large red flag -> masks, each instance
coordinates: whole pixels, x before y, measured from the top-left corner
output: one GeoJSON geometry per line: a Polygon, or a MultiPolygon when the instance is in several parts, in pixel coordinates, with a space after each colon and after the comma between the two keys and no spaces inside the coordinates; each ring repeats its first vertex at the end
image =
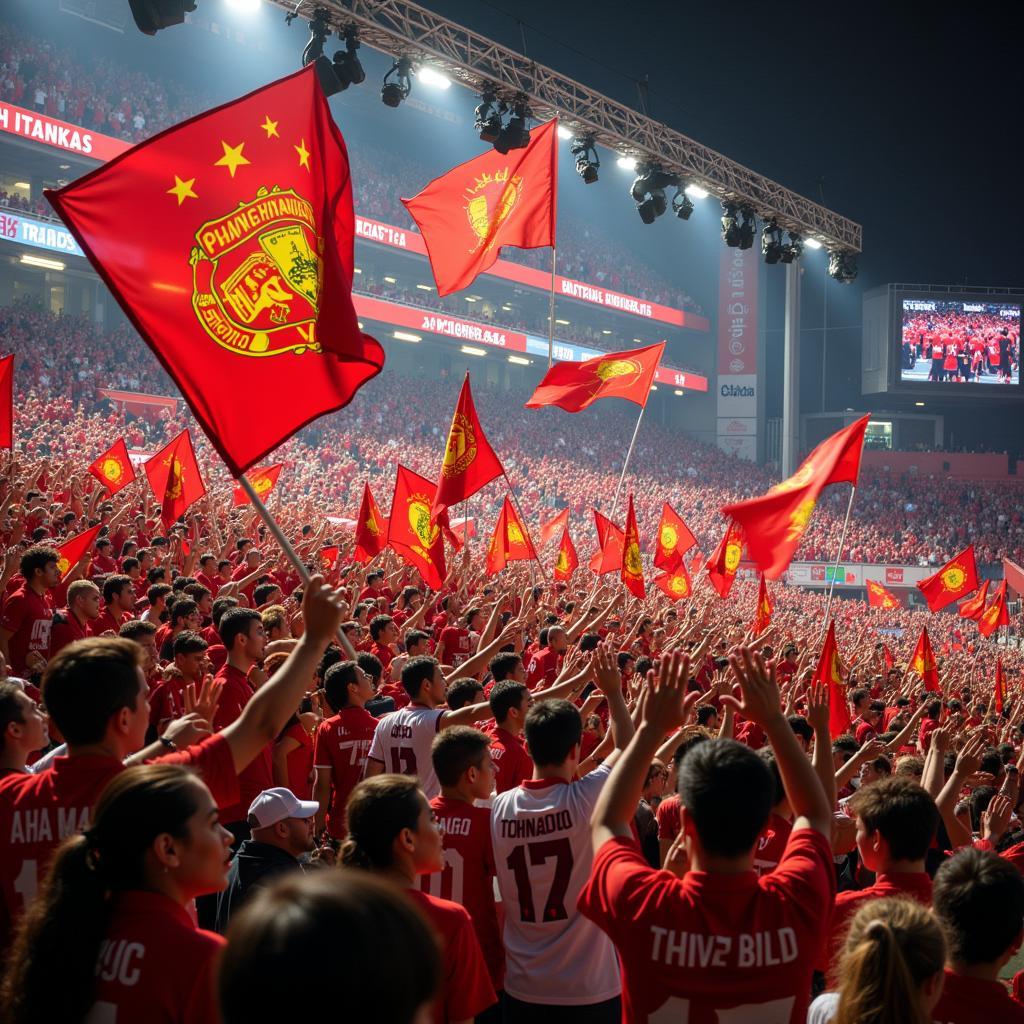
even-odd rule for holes
{"type": "Polygon", "coordinates": [[[557,120],[552,120],[532,130],[529,146],[503,154],[490,150],[457,166],[431,182],[413,198],[401,200],[417,224],[426,247],[439,297],[467,287],[498,260],[502,246],[534,248],[556,245],[557,197],[557,120]]]}
{"type": "Polygon", "coordinates": [[[206,489],[202,480],[189,433],[187,428],[148,460],[143,467],[154,495],[161,504],[161,517],[164,527],[168,530],[191,505],[205,495],[206,489]]]}
{"type": "Polygon", "coordinates": [[[755,636],[762,634],[769,627],[774,607],[767,589],[767,584],[763,574],[760,578],[756,609],[752,628],[755,636]]]}
{"type": "Polygon", "coordinates": [[[432,508],[433,516],[478,492],[485,485],[503,473],[502,465],[485,437],[476,412],[471,393],[469,375],[467,371],[458,400],[446,444],[432,508]]]}
{"type": "Polygon", "coordinates": [[[511,502],[506,495],[499,515],[486,558],[486,570],[489,575],[493,575],[501,571],[509,561],[521,561],[537,559],[536,553],[528,533],[511,502]]]}
{"type": "Polygon", "coordinates": [[[592,557],[589,563],[590,570],[598,575],[620,570],[622,563],[622,555],[624,543],[624,531],[596,510],[594,510],[595,523],[598,536],[599,549],[592,557]]]}
{"type": "Polygon", "coordinates": [[[575,413],[587,408],[599,398],[618,397],[645,407],[656,371],[665,347],[662,343],[630,351],[608,353],[582,362],[558,362],[551,366],[524,407],[531,408],[555,405],[568,412],[575,413]]]}
{"type": "Polygon", "coordinates": [[[924,626],[910,663],[909,667],[920,675],[925,685],[925,690],[937,692],[941,690],[936,661],[926,628],[924,626]]]}
{"type": "Polygon", "coordinates": [[[130,459],[124,438],[120,438],[110,449],[96,459],[89,467],[89,473],[108,489],[111,496],[136,480],[136,475],[130,459]]]}
{"type": "Polygon", "coordinates": [[[541,524],[540,531],[540,539],[542,547],[549,543],[557,534],[560,529],[565,530],[567,527],[570,513],[570,508],[565,508],[551,519],[541,524]]]}
{"type": "Polygon", "coordinates": [[[720,543],[706,564],[708,575],[713,587],[723,600],[727,597],[731,589],[742,556],[743,536],[741,529],[735,522],[730,522],[720,543]]]}
{"type": "Polygon", "coordinates": [[[976,594],[958,605],[958,616],[978,622],[985,610],[990,580],[985,580],[976,594]]]}
{"type": "Polygon", "coordinates": [[[621,580],[635,597],[643,599],[646,593],[640,549],[639,535],[636,520],[632,492],[628,499],[628,507],[624,533],[623,552],[621,571],[621,580]]]}
{"type": "Polygon", "coordinates": [[[57,547],[58,557],[58,568],[62,582],[83,556],[91,547],[99,535],[101,526],[97,525],[71,538],[57,547]]]}
{"type": "Polygon", "coordinates": [[[1006,701],[1006,689],[1001,657],[997,657],[994,691],[994,703],[997,714],[1003,714],[1006,701]]]}
{"type": "MultiPolygon", "coordinates": [[[[430,515],[435,486],[432,482],[399,464],[388,527],[388,545],[419,570],[426,584],[435,590],[439,589],[446,575],[444,544],[441,519],[430,515]]],[[[442,519],[447,526],[447,513],[442,519]]]]}
{"type": "Polygon", "coordinates": [[[973,592],[979,586],[973,544],[963,550],[933,575],[917,583],[917,587],[925,597],[931,611],[936,612],[973,592]]]}
{"type": "Polygon", "coordinates": [[[778,579],[788,566],[806,529],[821,491],[830,484],[849,482],[855,486],[858,478],[865,431],[869,417],[865,416],[820,443],[808,456],[793,475],[773,488],[766,495],[725,506],[722,513],[734,519],[743,527],[748,553],[768,579],[778,579]]]}
{"type": "Polygon", "coordinates": [[[654,566],[671,573],[682,561],[683,557],[696,543],[695,537],[680,517],[666,501],[663,506],[661,519],[659,524],[654,561],[654,566]]]}
{"type": "Polygon", "coordinates": [[[13,396],[14,354],[0,358],[0,448],[13,449],[13,396]]]}
{"type": "Polygon", "coordinates": [[[558,554],[553,574],[554,579],[560,581],[568,581],[579,566],[578,556],[566,526],[563,531],[558,554]]]}
{"type": "Polygon", "coordinates": [[[1007,583],[1005,578],[1001,583],[991,603],[986,609],[978,621],[979,632],[982,636],[989,637],[995,632],[998,627],[1009,625],[1009,614],[1006,602],[1006,595],[1007,583]]]}
{"type": "MultiPolygon", "coordinates": [[[[266,467],[247,471],[245,475],[261,502],[270,494],[276,485],[278,478],[283,467],[283,462],[266,467]]],[[[248,494],[236,480],[233,489],[233,506],[240,506],[251,503],[248,494]]]]}
{"type": "Polygon", "coordinates": [[[368,484],[365,485],[355,530],[355,544],[354,559],[361,564],[366,564],[386,547],[388,523],[382,516],[368,484]]]}
{"type": "Polygon", "coordinates": [[[824,685],[828,693],[830,718],[829,724],[830,736],[834,739],[851,731],[852,721],[841,671],[838,650],[835,637],[834,622],[830,621],[826,639],[812,681],[824,685]]]}
{"type": "Polygon", "coordinates": [[[654,580],[655,585],[659,587],[665,595],[675,602],[690,596],[692,592],[692,582],[684,561],[681,560],[675,571],[662,574],[654,580]]]}
{"type": "Polygon", "coordinates": [[[313,64],[299,72],[161,132],[58,191],[45,193],[125,312],[171,376],[218,452],[236,478],[312,419],[346,405],[361,385],[381,371],[385,355],[377,342],[360,332],[351,296],[355,221],[347,151],[317,80],[313,64]]]}
{"type": "Polygon", "coordinates": [[[882,584],[873,580],[866,580],[865,584],[867,591],[869,606],[890,609],[900,607],[901,603],[897,597],[893,594],[882,584]]]}

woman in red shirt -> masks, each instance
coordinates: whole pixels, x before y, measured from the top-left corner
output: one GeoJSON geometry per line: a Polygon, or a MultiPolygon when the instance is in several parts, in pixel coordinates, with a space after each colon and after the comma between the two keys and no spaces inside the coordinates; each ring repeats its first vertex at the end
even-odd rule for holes
{"type": "Polygon", "coordinates": [[[207,787],[188,768],[155,764],[124,770],[107,785],[96,805],[91,829],[67,839],[56,854],[44,884],[21,924],[0,997],[9,1024],[22,1024],[45,1019],[71,1022],[84,1020],[146,1021],[155,1024],[214,1024],[219,1021],[213,985],[215,957],[225,942],[220,936],[196,928],[188,909],[194,897],[223,890],[229,867],[231,835],[218,822],[216,805],[207,787]]]}

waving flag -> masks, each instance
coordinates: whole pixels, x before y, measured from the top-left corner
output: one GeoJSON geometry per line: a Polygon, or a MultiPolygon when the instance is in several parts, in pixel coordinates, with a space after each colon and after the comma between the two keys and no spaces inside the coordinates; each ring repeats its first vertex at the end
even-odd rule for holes
{"type": "Polygon", "coordinates": [[[431,507],[435,490],[435,484],[399,464],[388,527],[388,545],[419,571],[425,583],[435,590],[440,588],[446,575],[444,543],[441,526],[447,527],[448,521],[447,513],[443,513],[440,519],[431,515],[431,507]]]}
{"type": "Polygon", "coordinates": [[[1003,713],[1007,698],[1005,681],[1002,664],[1001,657],[997,657],[994,691],[994,703],[996,712],[999,714],[1003,713]]]}
{"type": "Polygon", "coordinates": [[[509,561],[521,561],[537,559],[536,553],[528,533],[509,498],[505,497],[488,551],[486,562],[487,575],[494,575],[502,570],[509,561]]]}
{"type": "Polygon", "coordinates": [[[739,526],[734,522],[730,522],[720,544],[707,562],[706,567],[710,581],[721,599],[725,599],[730,591],[742,557],[743,535],[739,526]]]}
{"type": "Polygon", "coordinates": [[[557,123],[555,119],[531,130],[529,146],[502,154],[493,149],[457,166],[431,182],[413,198],[401,200],[416,223],[424,240],[439,297],[467,287],[497,261],[503,246],[534,248],[556,245],[557,197],[557,123]]]}
{"type": "Polygon", "coordinates": [[[542,547],[549,543],[557,534],[559,530],[563,530],[567,528],[570,512],[569,508],[565,508],[551,519],[541,524],[540,531],[540,538],[542,547]]]}
{"type": "Polygon", "coordinates": [[[365,482],[363,495],[355,530],[355,544],[354,559],[361,564],[366,564],[385,548],[387,541],[388,522],[381,514],[368,484],[365,482]]]}
{"type": "Polygon", "coordinates": [[[927,691],[937,692],[941,690],[937,665],[926,627],[923,628],[909,666],[909,667],[921,677],[927,691]]]}
{"type": "Polygon", "coordinates": [[[834,622],[830,621],[826,638],[812,681],[823,685],[826,689],[829,700],[830,719],[829,723],[830,735],[832,739],[850,732],[852,727],[852,720],[846,696],[845,688],[835,636],[834,622]]]}
{"type": "Polygon", "coordinates": [[[120,438],[115,444],[91,464],[87,471],[109,490],[111,497],[123,488],[136,480],[136,475],[130,459],[124,438],[120,438]]]}
{"type": "Polygon", "coordinates": [[[319,555],[320,559],[320,566],[318,571],[325,573],[329,573],[334,567],[337,561],[340,549],[338,545],[333,545],[322,548],[319,555]]]}
{"type": "Polygon", "coordinates": [[[14,354],[0,358],[0,448],[13,449],[13,398],[14,354]]]}
{"type": "Polygon", "coordinates": [[[621,570],[624,541],[624,531],[594,509],[595,524],[598,536],[599,549],[591,558],[589,565],[590,570],[598,575],[621,570]]]}
{"type": "Polygon", "coordinates": [[[99,535],[101,526],[97,525],[69,539],[57,547],[58,555],[58,568],[62,582],[77,564],[83,556],[92,546],[99,535]]]}
{"type": "Polygon", "coordinates": [[[866,580],[865,584],[867,592],[869,606],[890,609],[900,607],[901,603],[898,598],[879,582],[872,580],[866,580]]]}
{"type": "Polygon", "coordinates": [[[923,594],[931,611],[936,612],[973,592],[979,586],[973,544],[963,550],[933,575],[917,583],[917,587],[923,594]]]}
{"type": "Polygon", "coordinates": [[[646,593],[640,549],[640,545],[632,492],[628,500],[628,508],[624,533],[623,552],[621,571],[621,580],[635,597],[643,599],[646,593]]]}
{"type": "MultiPolygon", "coordinates": [[[[245,475],[260,500],[264,501],[274,488],[283,467],[283,462],[266,467],[247,471],[245,475]]],[[[236,481],[233,487],[233,506],[240,506],[251,503],[249,496],[242,486],[236,481]]]]}
{"type": "Polygon", "coordinates": [[[761,574],[759,585],[757,604],[752,628],[755,636],[759,636],[769,627],[773,611],[773,604],[769,595],[765,578],[761,574]]]}
{"type": "Polygon", "coordinates": [[[664,503],[656,543],[654,566],[671,573],[682,561],[683,557],[696,543],[695,538],[682,519],[668,503],[664,503]]]}
{"type": "Polygon", "coordinates": [[[1003,580],[992,602],[985,610],[978,622],[979,633],[987,638],[993,634],[999,626],[1009,626],[1009,614],[1006,602],[1007,581],[1003,580]]]}
{"type": "Polygon", "coordinates": [[[360,332],[351,295],[355,225],[349,165],[345,145],[317,80],[314,65],[157,134],[56,192],[44,192],[128,317],[174,381],[208,437],[236,478],[304,425],[348,403],[360,387],[383,369],[384,353],[378,342],[360,332]]]}
{"type": "Polygon", "coordinates": [[[960,604],[958,608],[958,616],[978,622],[980,620],[985,610],[990,580],[985,580],[976,594],[960,604]]]}
{"type": "Polygon", "coordinates": [[[554,570],[553,578],[558,581],[568,581],[576,570],[579,564],[577,553],[573,544],[567,527],[564,527],[554,570]]]}
{"type": "Polygon", "coordinates": [[[671,600],[676,601],[689,597],[692,592],[692,582],[685,563],[681,560],[677,568],[672,572],[662,574],[654,580],[655,585],[671,600]]]}
{"type": "Polygon", "coordinates": [[[189,433],[187,428],[148,460],[143,467],[154,495],[161,506],[161,519],[165,529],[169,529],[191,505],[205,495],[206,489],[202,480],[189,433]]]}

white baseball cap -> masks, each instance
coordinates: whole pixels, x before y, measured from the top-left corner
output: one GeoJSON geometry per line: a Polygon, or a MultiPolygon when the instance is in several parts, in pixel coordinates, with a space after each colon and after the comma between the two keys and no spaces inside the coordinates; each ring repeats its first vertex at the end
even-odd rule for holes
{"type": "Polygon", "coordinates": [[[290,818],[305,819],[313,817],[319,810],[319,802],[299,800],[288,788],[276,787],[261,792],[254,800],[248,809],[248,818],[251,827],[260,828],[268,827],[290,818]]]}

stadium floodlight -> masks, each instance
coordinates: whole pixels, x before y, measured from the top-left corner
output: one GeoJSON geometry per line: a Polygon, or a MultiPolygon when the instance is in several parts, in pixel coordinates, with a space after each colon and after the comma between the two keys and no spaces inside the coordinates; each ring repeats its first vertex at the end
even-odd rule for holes
{"type": "Polygon", "coordinates": [[[420,335],[409,332],[399,331],[397,330],[393,332],[393,338],[410,343],[418,343],[422,340],[420,335]]]}
{"type": "Polygon", "coordinates": [[[339,82],[342,91],[353,84],[358,85],[365,80],[366,74],[357,53],[360,46],[358,31],[353,25],[344,31],[345,50],[340,50],[335,53],[333,59],[333,70],[339,82]]]}
{"type": "Polygon", "coordinates": [[[227,6],[244,14],[249,14],[254,13],[260,8],[260,0],[226,0],[227,6]]]}
{"type": "Polygon", "coordinates": [[[568,128],[560,124],[557,128],[557,137],[563,140],[567,140],[573,137],[572,131],[568,128]]]}
{"type": "Polygon", "coordinates": [[[195,0],[129,0],[130,9],[138,29],[145,34],[153,35],[161,29],[183,23],[186,13],[194,12],[197,6],[195,0]]]}
{"type": "Polygon", "coordinates": [[[777,264],[782,257],[783,251],[782,232],[774,219],[769,223],[764,225],[762,233],[762,254],[767,265],[777,264]]]}
{"type": "Polygon", "coordinates": [[[754,239],[756,232],[756,218],[754,210],[748,206],[744,206],[741,210],[743,220],[739,227],[739,248],[742,250],[749,250],[753,245],[754,239]]]}
{"type": "Polygon", "coordinates": [[[688,195],[686,190],[677,190],[672,202],[672,210],[676,217],[682,220],[688,220],[694,209],[694,204],[688,195]]]}
{"type": "Polygon", "coordinates": [[[310,37],[305,46],[302,55],[302,63],[304,67],[312,63],[315,67],[317,76],[325,95],[329,97],[343,91],[347,86],[347,82],[343,84],[336,73],[334,64],[324,56],[324,45],[331,33],[328,10],[319,6],[314,11],[312,19],[309,23],[310,37]]]}
{"type": "Polygon", "coordinates": [[[685,193],[693,199],[701,200],[708,197],[709,193],[707,190],[700,186],[695,184],[688,184],[685,189],[685,193]]]}
{"type": "Polygon", "coordinates": [[[496,93],[491,89],[485,89],[481,95],[481,101],[475,109],[475,120],[474,127],[481,141],[493,144],[498,140],[502,127],[502,116],[508,109],[503,100],[499,102],[496,93]]]}
{"type": "Polygon", "coordinates": [[[629,156],[620,156],[616,162],[619,168],[631,171],[636,169],[637,165],[637,161],[635,157],[629,156]]]}
{"type": "Polygon", "coordinates": [[[805,247],[815,250],[821,249],[824,245],[817,239],[812,237],[808,237],[803,240],[805,247]]]}
{"type": "Polygon", "coordinates": [[[419,69],[417,73],[419,80],[425,84],[443,90],[447,90],[451,85],[451,79],[437,70],[428,66],[424,66],[419,69]]]}
{"type": "Polygon", "coordinates": [[[802,256],[804,244],[802,237],[796,232],[789,230],[787,243],[782,247],[781,262],[788,265],[802,256]]]}
{"type": "Polygon", "coordinates": [[[45,258],[28,254],[22,254],[20,258],[20,263],[30,266],[45,269],[63,271],[66,265],[63,261],[45,258]]]}
{"type": "Polygon", "coordinates": [[[487,350],[473,346],[467,345],[462,345],[459,350],[464,354],[483,357],[487,355],[487,350]]]}
{"type": "Polygon", "coordinates": [[[843,284],[850,284],[856,279],[858,271],[857,261],[855,255],[841,250],[832,250],[829,254],[829,263],[828,272],[830,277],[843,284]]]}
{"type": "Polygon", "coordinates": [[[593,136],[574,137],[571,142],[570,148],[576,162],[576,171],[585,184],[591,184],[597,181],[600,162],[595,146],[593,136]]]}
{"type": "Polygon", "coordinates": [[[723,202],[723,213],[721,219],[721,235],[723,240],[728,247],[738,247],[740,238],[737,214],[737,206],[730,202],[723,202]]]}
{"type": "Polygon", "coordinates": [[[386,107],[397,108],[407,98],[411,90],[411,76],[413,69],[412,61],[408,57],[403,57],[394,62],[390,70],[386,73],[381,90],[381,98],[386,107]]]}
{"type": "Polygon", "coordinates": [[[513,103],[510,115],[501,130],[493,145],[496,150],[503,155],[514,149],[523,149],[529,145],[531,136],[527,122],[530,115],[525,96],[518,95],[513,103]]]}
{"type": "Polygon", "coordinates": [[[679,179],[674,175],[663,171],[655,165],[642,164],[637,167],[637,177],[631,186],[630,193],[636,204],[639,215],[643,223],[650,224],[665,212],[668,205],[664,189],[672,185],[679,187],[679,179]]]}

